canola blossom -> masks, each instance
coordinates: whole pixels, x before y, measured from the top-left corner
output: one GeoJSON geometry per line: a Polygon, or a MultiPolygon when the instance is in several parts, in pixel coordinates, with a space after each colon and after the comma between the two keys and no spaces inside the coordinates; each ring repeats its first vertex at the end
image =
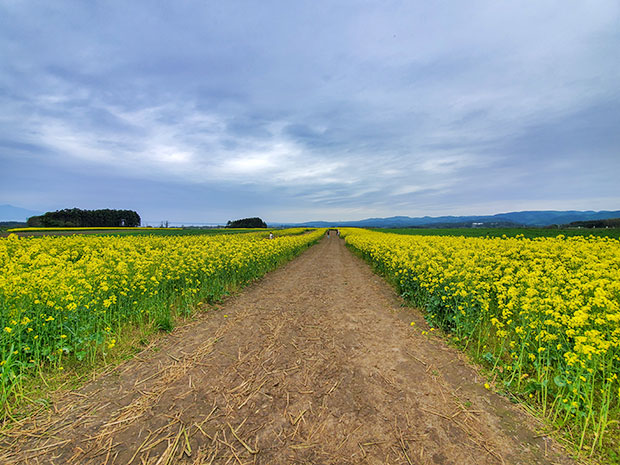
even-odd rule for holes
{"type": "Polygon", "coordinates": [[[586,445],[593,450],[601,446],[606,431],[617,428],[620,406],[620,241],[605,237],[565,237],[526,239],[521,236],[510,238],[478,238],[426,236],[409,236],[344,228],[343,233],[347,243],[394,283],[405,298],[424,309],[431,326],[438,326],[450,332],[454,340],[488,365],[499,384],[527,399],[534,398],[542,407],[543,414],[564,428],[581,448],[586,445]]]}
{"type": "Polygon", "coordinates": [[[87,363],[114,346],[118,337],[116,333],[128,323],[140,324],[153,323],[169,330],[172,309],[178,313],[188,310],[197,303],[219,298],[233,287],[250,281],[290,259],[322,237],[322,230],[301,234],[307,230],[301,228],[278,232],[274,240],[265,239],[269,232],[230,235],[146,236],[51,236],[36,238],[20,238],[14,235],[0,239],[0,389],[0,397],[5,403],[19,379],[44,365],[62,370],[63,360],[87,363]]]}

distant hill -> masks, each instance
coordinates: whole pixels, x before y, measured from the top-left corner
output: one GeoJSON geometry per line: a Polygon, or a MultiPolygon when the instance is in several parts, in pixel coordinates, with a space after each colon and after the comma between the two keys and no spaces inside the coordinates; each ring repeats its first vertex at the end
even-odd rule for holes
{"type": "Polygon", "coordinates": [[[0,221],[3,222],[13,221],[20,222],[24,222],[30,217],[42,214],[42,212],[17,207],[10,205],[6,204],[4,205],[0,205],[0,221]]]}
{"type": "MultiPolygon", "coordinates": [[[[458,227],[470,226],[474,223],[481,223],[485,227],[500,226],[504,227],[509,224],[513,226],[524,226],[543,227],[553,225],[561,225],[581,221],[588,221],[608,219],[620,217],[620,211],[523,211],[479,216],[450,216],[432,217],[428,216],[420,217],[397,216],[385,218],[372,218],[356,221],[336,221],[332,222],[322,221],[312,221],[303,223],[287,224],[285,226],[312,227],[346,226],[353,227],[397,228],[418,227],[458,227]]],[[[270,226],[277,226],[281,224],[270,224],[270,226]]]]}

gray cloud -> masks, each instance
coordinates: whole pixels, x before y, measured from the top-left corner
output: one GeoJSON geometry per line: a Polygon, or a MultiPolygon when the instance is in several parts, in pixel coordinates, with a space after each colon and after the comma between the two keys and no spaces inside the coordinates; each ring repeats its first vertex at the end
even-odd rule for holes
{"type": "Polygon", "coordinates": [[[4,2],[0,8],[0,198],[5,203],[41,210],[67,207],[126,206],[133,201],[146,217],[185,221],[220,221],[260,211],[268,220],[351,219],[370,216],[489,213],[518,209],[579,208],[596,209],[617,208],[620,192],[615,179],[620,169],[620,42],[620,6],[611,0],[565,8],[560,1],[543,1],[529,6],[491,2],[343,2],[339,3],[231,2],[216,4],[189,1],[156,7],[148,2],[108,2],[104,5],[63,2],[4,2]]]}

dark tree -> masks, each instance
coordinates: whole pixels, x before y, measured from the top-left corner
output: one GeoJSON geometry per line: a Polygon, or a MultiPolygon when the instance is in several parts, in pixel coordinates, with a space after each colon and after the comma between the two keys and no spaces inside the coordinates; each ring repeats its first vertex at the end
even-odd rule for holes
{"type": "Polygon", "coordinates": [[[228,221],[226,228],[267,228],[267,224],[261,219],[257,217],[249,218],[231,221],[228,221]]]}
{"type": "Polygon", "coordinates": [[[28,219],[28,226],[33,227],[136,227],[140,225],[141,219],[137,212],[130,210],[113,210],[109,209],[95,210],[83,210],[75,208],[71,209],[66,209],[53,212],[48,212],[40,216],[35,216],[28,219]]]}

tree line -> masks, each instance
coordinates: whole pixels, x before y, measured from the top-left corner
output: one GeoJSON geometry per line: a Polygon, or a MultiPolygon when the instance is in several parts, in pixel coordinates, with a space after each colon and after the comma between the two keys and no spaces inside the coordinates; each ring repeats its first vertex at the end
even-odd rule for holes
{"type": "Polygon", "coordinates": [[[246,218],[232,221],[228,221],[226,227],[229,228],[267,228],[267,225],[261,218],[255,217],[251,218],[246,218]]]}
{"type": "Polygon", "coordinates": [[[582,228],[620,228],[620,218],[612,218],[610,219],[602,219],[596,220],[578,221],[572,222],[563,226],[571,228],[575,227],[582,228]]]}
{"type": "Polygon", "coordinates": [[[76,208],[47,212],[43,215],[30,217],[27,222],[28,227],[135,227],[140,226],[141,219],[137,212],[130,210],[114,210],[110,209],[88,210],[84,210],[76,208]]]}

